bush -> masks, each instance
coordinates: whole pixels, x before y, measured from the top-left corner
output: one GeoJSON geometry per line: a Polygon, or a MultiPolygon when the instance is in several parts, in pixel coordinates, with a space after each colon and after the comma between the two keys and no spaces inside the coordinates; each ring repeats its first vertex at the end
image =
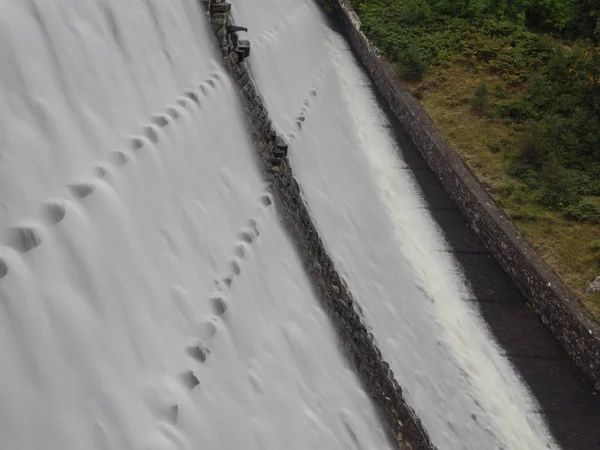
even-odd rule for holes
{"type": "Polygon", "coordinates": [[[502,146],[502,142],[498,140],[494,140],[487,143],[487,147],[491,153],[499,153],[501,150],[502,146]]]}
{"type": "Polygon", "coordinates": [[[554,31],[562,31],[574,26],[575,16],[574,4],[576,0],[531,0],[527,6],[526,13],[528,20],[532,25],[541,27],[547,30],[554,31]]]}
{"type": "Polygon", "coordinates": [[[517,184],[513,181],[509,179],[506,179],[498,185],[497,191],[500,196],[507,197],[513,194],[517,189],[517,184]]]}
{"type": "Polygon", "coordinates": [[[417,24],[421,24],[429,20],[432,16],[432,12],[429,3],[425,0],[407,0],[405,4],[402,5],[401,10],[401,22],[412,25],[417,24]]]}
{"type": "Polygon", "coordinates": [[[577,7],[577,14],[579,19],[577,25],[577,31],[584,37],[593,39],[597,42],[600,41],[600,4],[598,4],[597,0],[579,0],[577,7]]]}
{"type": "Polygon", "coordinates": [[[484,81],[481,81],[480,85],[475,92],[471,100],[471,105],[474,111],[481,115],[485,115],[489,108],[489,96],[488,92],[487,87],[484,81]]]}
{"type": "Polygon", "coordinates": [[[540,121],[529,120],[525,124],[524,132],[521,138],[521,143],[520,158],[525,164],[539,168],[548,160],[549,154],[556,156],[555,148],[557,133],[560,133],[560,126],[557,119],[553,116],[549,116],[540,121]]]}
{"type": "Polygon", "coordinates": [[[600,196],[600,161],[598,162],[589,164],[585,166],[585,171],[580,172],[580,177],[579,186],[581,195],[590,196],[600,196]]]}
{"type": "Polygon", "coordinates": [[[589,244],[589,248],[592,252],[597,253],[600,255],[600,239],[598,239],[591,241],[589,244]]]}
{"type": "Polygon", "coordinates": [[[540,186],[540,173],[538,169],[533,166],[528,164],[524,164],[520,162],[515,162],[509,166],[508,173],[513,176],[517,177],[524,181],[530,189],[538,189],[540,186]]]}
{"type": "Polygon", "coordinates": [[[522,123],[531,118],[535,115],[533,107],[530,102],[523,100],[519,100],[511,102],[505,102],[499,105],[497,111],[498,116],[502,117],[506,117],[510,118],[513,122],[518,123],[522,123]]]}
{"type": "Polygon", "coordinates": [[[592,241],[588,244],[588,248],[589,248],[595,260],[600,263],[600,240],[597,239],[592,241]]]}
{"type": "Polygon", "coordinates": [[[549,114],[540,119],[531,119],[526,122],[521,140],[520,156],[524,162],[539,167],[551,158],[558,158],[566,167],[585,171],[595,163],[600,155],[600,121],[582,108],[577,108],[571,113],[549,114]]]}
{"type": "Polygon", "coordinates": [[[579,222],[583,222],[600,223],[600,208],[593,202],[584,199],[578,203],[573,205],[569,206],[566,211],[565,216],[567,219],[579,222]]]}
{"type": "Polygon", "coordinates": [[[397,64],[400,74],[406,81],[422,81],[427,69],[427,65],[421,55],[419,47],[412,45],[401,53],[397,64]]]}
{"type": "Polygon", "coordinates": [[[578,202],[579,198],[577,191],[577,186],[575,180],[570,175],[559,163],[555,158],[551,158],[543,167],[541,174],[540,202],[548,207],[561,209],[572,205],[578,202]]]}

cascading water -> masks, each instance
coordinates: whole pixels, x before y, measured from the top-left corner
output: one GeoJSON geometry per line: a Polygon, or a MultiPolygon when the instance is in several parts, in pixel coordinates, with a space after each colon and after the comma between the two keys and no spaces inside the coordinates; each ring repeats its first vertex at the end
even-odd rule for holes
{"type": "Polygon", "coordinates": [[[315,4],[311,1],[263,0],[267,7],[256,9],[244,1],[235,5],[236,18],[254,31],[254,53],[250,64],[277,127],[289,136],[291,161],[325,244],[364,312],[365,317],[405,392],[408,402],[416,411],[437,447],[478,449],[485,448],[537,449],[556,448],[535,402],[489,334],[483,321],[469,300],[470,294],[446,249],[446,245],[427,211],[410,173],[403,163],[384,114],[377,105],[367,77],[360,71],[344,38],[326,27],[315,4]],[[263,10],[271,12],[266,20],[263,10]]]}
{"type": "Polygon", "coordinates": [[[315,299],[296,255],[277,221],[254,159],[235,92],[220,66],[205,19],[194,1],[51,1],[0,2],[1,107],[0,188],[2,246],[0,250],[0,351],[2,363],[0,382],[0,432],[2,448],[25,449],[310,448],[384,448],[388,445],[373,408],[338,352],[333,331],[315,299]]]}
{"type": "MultiPolygon", "coordinates": [[[[318,305],[299,262],[278,221],[254,158],[234,89],[220,65],[206,21],[196,0],[22,0],[0,0],[0,350],[2,357],[0,384],[0,440],[2,448],[19,449],[322,448],[387,448],[376,413],[338,351],[331,326],[318,305]]],[[[465,300],[469,295],[423,205],[389,135],[385,119],[343,40],[327,28],[316,6],[309,0],[234,1],[233,12],[239,25],[249,25],[253,51],[250,62],[277,128],[290,138],[290,159],[325,243],[349,285],[410,403],[439,449],[555,448],[529,395],[465,300]]]]}

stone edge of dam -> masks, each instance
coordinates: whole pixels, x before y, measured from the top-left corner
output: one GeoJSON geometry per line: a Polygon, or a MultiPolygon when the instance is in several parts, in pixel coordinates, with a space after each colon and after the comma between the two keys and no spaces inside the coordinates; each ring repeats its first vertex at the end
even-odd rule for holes
{"type": "Polygon", "coordinates": [[[346,284],[337,271],[323,244],[304,201],[287,156],[287,147],[273,126],[248,66],[242,61],[249,55],[248,41],[238,40],[236,32],[243,28],[234,25],[229,13],[231,7],[223,0],[198,0],[200,7],[205,11],[213,30],[227,70],[239,92],[252,141],[255,147],[281,220],[296,249],[313,287],[336,332],[337,338],[350,366],[354,369],[366,392],[379,412],[385,429],[394,445],[401,449],[435,449],[419,418],[406,403],[401,388],[388,364],[384,360],[373,335],[369,333],[358,308],[346,284]]]}
{"type": "Polygon", "coordinates": [[[453,149],[443,139],[439,131],[420,103],[394,73],[390,65],[360,29],[360,20],[347,0],[332,0],[334,13],[360,61],[366,69],[376,88],[388,105],[396,119],[400,122],[424,159],[474,231],[529,302],[532,308],[559,341],[575,364],[592,380],[596,388],[600,391],[600,326],[547,264],[541,260],[500,209],[481,183],[453,149]]]}

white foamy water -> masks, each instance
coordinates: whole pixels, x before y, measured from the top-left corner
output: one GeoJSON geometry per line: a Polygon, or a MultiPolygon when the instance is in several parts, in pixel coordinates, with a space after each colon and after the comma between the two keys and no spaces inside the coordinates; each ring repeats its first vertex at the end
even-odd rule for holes
{"type": "Polygon", "coordinates": [[[277,220],[255,162],[235,91],[222,68],[204,19],[194,0],[56,0],[0,0],[0,372],[0,447],[13,450],[48,449],[315,449],[379,449],[388,447],[374,409],[338,351],[332,328],[321,310],[292,247],[277,220]]]}
{"type": "Polygon", "coordinates": [[[368,79],[358,67],[347,45],[340,36],[326,28],[315,5],[309,1],[272,1],[269,9],[275,13],[267,19],[247,3],[240,3],[235,10],[238,18],[253,31],[253,56],[251,64],[276,126],[291,139],[290,156],[301,186],[325,243],[364,312],[365,317],[405,392],[409,404],[416,410],[435,445],[442,449],[534,449],[557,448],[532,397],[494,341],[475,307],[468,301],[471,295],[446,248],[446,244],[426,209],[415,182],[401,159],[384,114],[375,101],[368,79]]]}

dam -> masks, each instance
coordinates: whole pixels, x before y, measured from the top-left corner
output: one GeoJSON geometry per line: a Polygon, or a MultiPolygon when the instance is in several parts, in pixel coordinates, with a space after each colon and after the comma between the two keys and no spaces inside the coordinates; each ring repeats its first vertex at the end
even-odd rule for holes
{"type": "MultiPolygon", "coordinates": [[[[324,310],[281,218],[282,213],[259,163],[240,94],[225,66],[202,2],[191,0],[61,0],[56,2],[0,0],[1,95],[0,200],[0,313],[2,368],[0,387],[0,441],[5,449],[315,449],[394,449],[374,404],[340,349],[335,329],[324,310]]],[[[585,380],[472,233],[379,98],[344,37],[312,0],[232,1],[231,14],[252,49],[245,62],[274,126],[288,145],[287,159],[324,247],[359,308],[361,316],[434,447],[441,449],[600,449],[599,398],[585,380]]]]}

